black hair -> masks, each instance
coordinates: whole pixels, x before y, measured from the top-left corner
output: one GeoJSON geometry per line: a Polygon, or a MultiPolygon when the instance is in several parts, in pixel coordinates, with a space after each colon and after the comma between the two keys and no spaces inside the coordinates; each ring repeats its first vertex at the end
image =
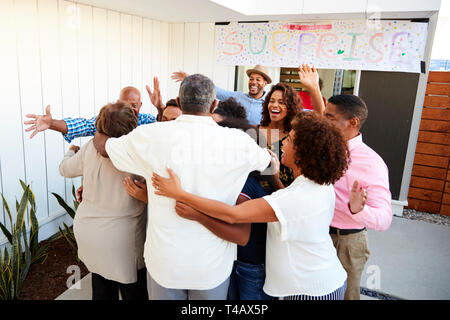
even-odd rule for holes
{"type": "Polygon", "coordinates": [[[344,116],[348,120],[355,117],[359,119],[359,130],[366,120],[368,116],[368,109],[366,104],[360,97],[353,95],[345,94],[340,95],[336,95],[331,97],[328,102],[333,104],[338,108],[338,112],[344,116]]]}
{"type": "Polygon", "coordinates": [[[227,99],[219,102],[218,105],[214,111],[214,113],[218,114],[224,117],[224,118],[243,119],[247,119],[247,116],[245,108],[235,99],[233,98],[229,98],[227,99]]]}
{"type": "Polygon", "coordinates": [[[176,107],[180,108],[180,105],[179,107],[176,101],[176,99],[171,99],[166,102],[166,107],[172,106],[170,107],[176,107]]]}

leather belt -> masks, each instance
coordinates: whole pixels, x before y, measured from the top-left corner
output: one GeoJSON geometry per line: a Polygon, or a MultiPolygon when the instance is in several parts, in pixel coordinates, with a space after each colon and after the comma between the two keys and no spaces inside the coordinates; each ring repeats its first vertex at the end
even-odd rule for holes
{"type": "Polygon", "coordinates": [[[329,233],[332,234],[345,235],[357,233],[362,231],[366,230],[366,228],[360,229],[340,229],[333,227],[330,226],[329,233]]]}

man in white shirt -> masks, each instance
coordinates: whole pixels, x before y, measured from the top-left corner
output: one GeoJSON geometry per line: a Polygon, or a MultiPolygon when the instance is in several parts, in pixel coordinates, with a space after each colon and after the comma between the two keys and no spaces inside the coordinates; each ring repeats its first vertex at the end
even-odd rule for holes
{"type": "MultiPolygon", "coordinates": [[[[150,126],[141,126],[127,135],[119,138],[110,138],[99,133],[95,134],[94,145],[103,156],[109,156],[117,169],[139,175],[150,181],[153,172],[166,176],[168,166],[180,177],[186,190],[200,196],[225,202],[234,205],[249,173],[254,170],[263,171],[269,165],[271,157],[267,150],[259,147],[250,136],[239,130],[222,127],[216,124],[211,115],[217,103],[215,99],[215,87],[210,78],[197,74],[185,78],[181,84],[177,101],[184,113],[174,121],[157,123],[150,126]]],[[[154,188],[148,183],[148,225],[144,256],[147,267],[150,299],[226,299],[230,274],[236,255],[236,245],[219,238],[199,223],[179,217],[175,211],[175,201],[154,194],[154,188]]]]}

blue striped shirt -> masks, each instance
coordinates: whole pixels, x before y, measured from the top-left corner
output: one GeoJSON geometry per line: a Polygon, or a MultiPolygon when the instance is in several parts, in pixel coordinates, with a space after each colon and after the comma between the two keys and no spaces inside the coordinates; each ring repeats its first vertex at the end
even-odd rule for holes
{"type": "Polygon", "coordinates": [[[266,91],[261,98],[257,99],[252,98],[248,93],[239,92],[233,91],[228,91],[220,88],[216,86],[216,95],[217,99],[221,100],[225,100],[231,97],[235,98],[238,102],[242,104],[246,111],[248,120],[251,125],[259,125],[262,119],[262,105],[266,95],[266,91]]]}
{"type": "MultiPolygon", "coordinates": [[[[68,131],[65,135],[64,133],[63,136],[66,141],[70,143],[74,139],[80,137],[93,136],[96,131],[95,123],[97,115],[89,119],[81,118],[66,118],[62,119],[67,123],[68,131]]],[[[156,118],[150,114],[144,114],[140,113],[138,116],[138,125],[148,124],[156,122],[156,118]]]]}

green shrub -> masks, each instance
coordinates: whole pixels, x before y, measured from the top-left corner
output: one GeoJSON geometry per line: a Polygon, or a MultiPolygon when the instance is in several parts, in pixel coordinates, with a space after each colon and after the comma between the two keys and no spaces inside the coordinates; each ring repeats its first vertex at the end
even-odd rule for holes
{"type": "Polygon", "coordinates": [[[3,194],[1,194],[5,210],[9,218],[11,229],[10,231],[0,222],[0,228],[11,245],[10,253],[5,246],[3,254],[0,252],[0,300],[9,300],[18,299],[24,281],[32,264],[37,262],[44,263],[47,257],[48,244],[44,246],[39,247],[38,239],[39,225],[36,216],[36,207],[34,195],[29,186],[20,180],[21,185],[24,191],[20,203],[16,201],[16,219],[13,225],[11,210],[3,194]],[[28,207],[30,203],[29,214],[29,221],[30,227],[29,238],[27,238],[25,219],[25,212],[28,207]]]}

